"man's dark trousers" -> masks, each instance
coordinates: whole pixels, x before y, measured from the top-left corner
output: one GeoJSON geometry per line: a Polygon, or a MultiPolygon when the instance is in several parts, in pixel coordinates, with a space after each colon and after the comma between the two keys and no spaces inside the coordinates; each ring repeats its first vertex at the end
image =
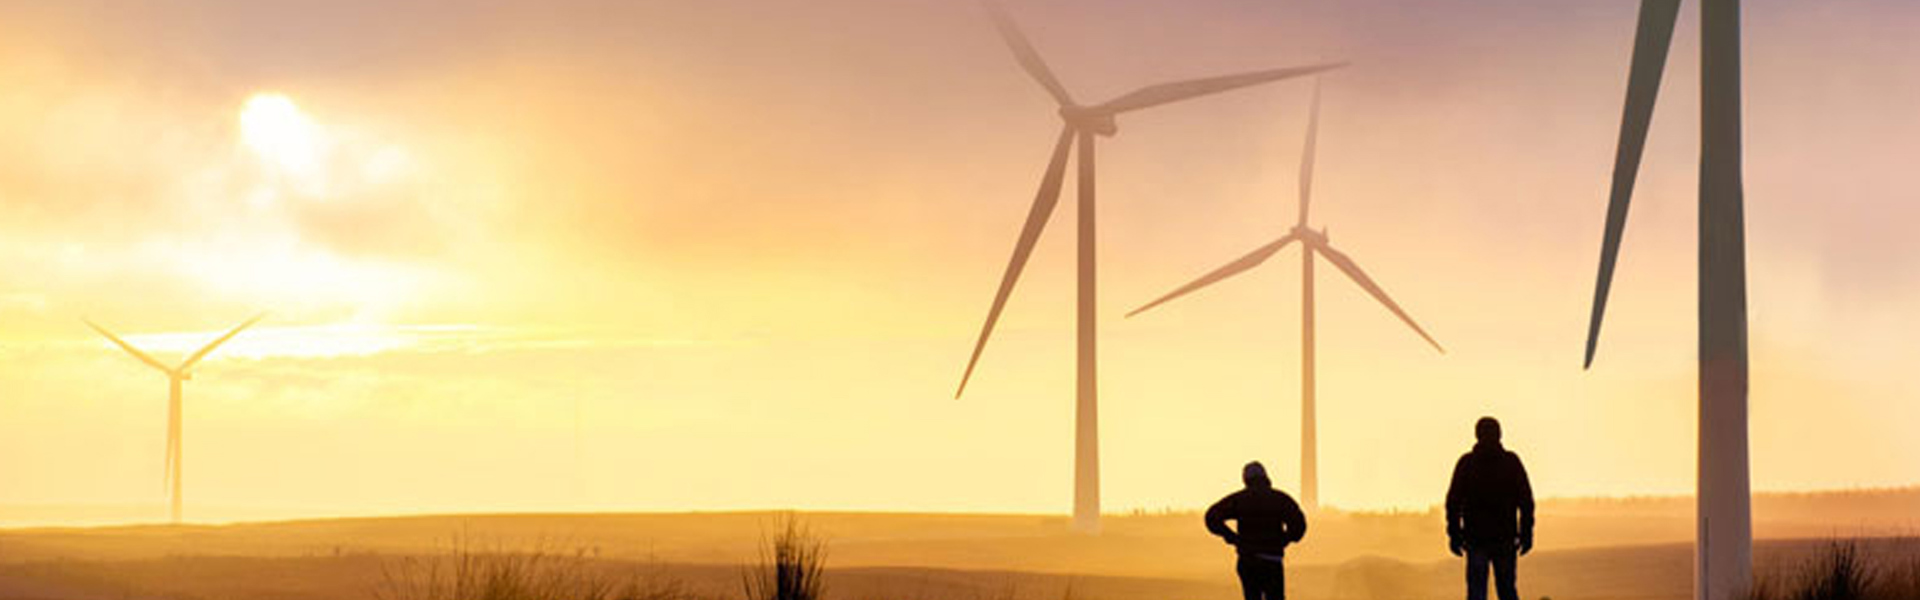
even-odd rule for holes
{"type": "Polygon", "coordinates": [[[1248,554],[1239,557],[1236,569],[1240,579],[1245,600],[1285,600],[1283,563],[1277,560],[1271,560],[1248,554]]]}
{"type": "Polygon", "coordinates": [[[1516,570],[1517,548],[1512,544],[1483,544],[1467,548],[1467,600],[1485,600],[1487,596],[1488,571],[1490,566],[1496,582],[1495,586],[1499,600],[1518,600],[1516,581],[1516,570]]]}

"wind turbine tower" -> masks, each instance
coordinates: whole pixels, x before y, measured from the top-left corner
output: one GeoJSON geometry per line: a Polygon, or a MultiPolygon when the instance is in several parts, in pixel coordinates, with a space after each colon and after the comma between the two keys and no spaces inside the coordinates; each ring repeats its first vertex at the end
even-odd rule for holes
{"type": "Polygon", "coordinates": [[[1302,244],[1302,336],[1301,501],[1306,510],[1316,510],[1319,505],[1317,446],[1315,256],[1323,258],[1379,302],[1436,350],[1444,354],[1444,349],[1422,328],[1352,259],[1333,247],[1324,228],[1317,230],[1310,227],[1309,220],[1320,108],[1320,86],[1316,77],[1298,180],[1298,218],[1293,227],[1284,235],[1129,313],[1130,317],[1256,267],[1292,243],[1302,244]]]}
{"type": "Polygon", "coordinates": [[[183,383],[192,378],[191,369],[215,349],[264,317],[258,314],[197,350],[176,366],[170,367],[137,348],[92,320],[83,320],[87,325],[142,362],[160,371],[168,377],[169,387],[168,423],[163,484],[170,490],[170,520],[176,524],[181,523],[183,499],[182,485],[183,465],[182,437],[183,383]]]}
{"type": "MultiPolygon", "coordinates": [[[[1730,600],[1744,594],[1752,583],[1748,403],[1747,321],[1744,242],[1739,0],[1701,0],[1701,141],[1698,188],[1698,449],[1695,596],[1697,600],[1730,600]]],[[[1640,7],[1586,348],[1585,367],[1592,366],[1633,191],[1680,7],[1681,0],[1643,0],[1640,7]]]]}
{"type": "Polygon", "coordinates": [[[991,0],[984,2],[991,19],[1021,67],[1056,101],[1063,124],[1037,193],[955,395],[961,397],[1007,301],[1059,199],[1069,153],[1077,147],[1077,258],[1075,438],[1073,526],[1081,532],[1098,531],[1100,510],[1098,453],[1096,299],[1095,136],[1110,137],[1117,132],[1116,117],[1123,113],[1275,81],[1319,73],[1343,66],[1337,63],[1256,71],[1147,86],[1101,104],[1084,105],[1075,101],[1004,9],[991,0]]]}

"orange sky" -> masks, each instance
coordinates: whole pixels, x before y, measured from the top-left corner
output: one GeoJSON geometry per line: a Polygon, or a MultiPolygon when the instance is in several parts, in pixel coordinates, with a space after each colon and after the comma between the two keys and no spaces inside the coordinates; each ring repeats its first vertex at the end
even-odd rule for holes
{"type": "MultiPolygon", "coordinates": [[[[207,361],[187,390],[186,479],[189,506],[339,513],[457,510],[807,508],[1065,511],[1069,498],[1072,381],[1071,208],[1056,216],[964,401],[950,398],[1058,126],[1047,97],[1020,73],[975,6],[941,1],[607,3],[570,0],[525,8],[490,2],[452,13],[406,3],[0,3],[0,348],[0,504],[159,504],[165,381],[80,326],[85,314],[138,339],[173,357],[260,309],[272,317],[207,361]],[[263,93],[284,94],[317,132],[298,161],[249,145],[241,111],[263,93]]],[[[1476,416],[1501,415],[1543,495],[1679,494],[1691,489],[1695,49],[1690,10],[1678,37],[1595,371],[1578,370],[1632,25],[1633,4],[1434,1],[1187,2],[1036,0],[1011,5],[1076,96],[1097,99],[1160,80],[1338,57],[1356,65],[1327,79],[1314,219],[1451,350],[1440,358],[1352,286],[1321,270],[1321,484],[1328,504],[1362,509],[1433,504],[1476,416]]],[[[1920,243],[1898,226],[1916,216],[1910,158],[1920,155],[1920,10],[1892,0],[1831,6],[1771,0],[1747,8],[1748,202],[1752,308],[1754,485],[1764,490],[1913,484],[1920,460],[1918,385],[1902,375],[1920,329],[1920,243]]],[[[1198,506],[1232,487],[1241,461],[1264,459],[1285,487],[1297,476],[1298,263],[1290,252],[1252,274],[1130,321],[1123,312],[1278,234],[1289,224],[1307,88],[1288,83],[1127,115],[1101,149],[1103,463],[1108,510],[1198,506]]]]}

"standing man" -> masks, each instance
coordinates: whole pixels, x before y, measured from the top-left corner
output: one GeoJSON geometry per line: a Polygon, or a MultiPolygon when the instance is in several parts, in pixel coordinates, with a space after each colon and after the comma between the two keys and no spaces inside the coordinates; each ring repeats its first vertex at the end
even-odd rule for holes
{"type": "Polygon", "coordinates": [[[1534,502],[1528,476],[1519,457],[1502,446],[1500,424],[1493,417],[1482,417],[1475,425],[1477,442],[1471,451],[1460,458],[1456,465],[1445,503],[1451,553],[1467,557],[1467,600],[1486,600],[1488,569],[1492,567],[1499,600],[1518,600],[1516,581],[1517,556],[1527,554],[1533,546],[1534,502]]]}
{"type": "Polygon", "coordinates": [[[1232,493],[1210,507],[1204,515],[1208,531],[1221,537],[1238,551],[1237,573],[1241,582],[1245,600],[1285,600],[1283,558],[1286,546],[1301,541],[1306,531],[1305,517],[1296,501],[1289,495],[1273,488],[1263,465],[1255,460],[1243,468],[1244,489],[1232,493]],[[1228,520],[1236,522],[1234,529],[1227,526],[1228,520]]]}

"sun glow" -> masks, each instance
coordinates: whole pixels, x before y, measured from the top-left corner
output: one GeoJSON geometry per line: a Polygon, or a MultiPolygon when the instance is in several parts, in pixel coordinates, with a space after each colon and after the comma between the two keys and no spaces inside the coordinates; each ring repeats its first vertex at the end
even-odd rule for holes
{"type": "Polygon", "coordinates": [[[323,137],[318,125],[286,95],[272,93],[254,95],[245,104],[240,115],[241,136],[244,144],[275,169],[285,174],[306,178],[317,176],[321,165],[323,137]]]}

